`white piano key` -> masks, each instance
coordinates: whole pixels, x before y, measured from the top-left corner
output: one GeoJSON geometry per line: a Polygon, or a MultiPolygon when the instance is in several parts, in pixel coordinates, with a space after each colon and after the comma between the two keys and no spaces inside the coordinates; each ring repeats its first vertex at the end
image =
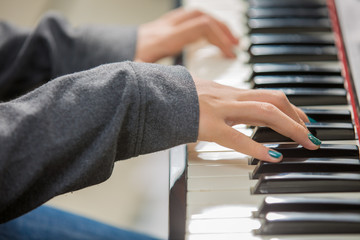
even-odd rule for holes
{"type": "MultiPolygon", "coordinates": [[[[246,184],[249,188],[244,190],[226,191],[193,191],[187,193],[187,205],[207,205],[212,206],[218,204],[241,204],[250,205],[258,207],[262,202],[265,197],[270,195],[262,194],[251,195],[250,188],[258,181],[250,180],[242,184],[245,188],[246,184]]],[[[293,196],[323,197],[353,198],[359,198],[359,193],[341,192],[337,192],[335,193],[312,193],[290,194],[293,196]]],[[[289,196],[289,194],[278,194],[275,196],[289,196]]]]}
{"type": "Polygon", "coordinates": [[[220,145],[216,143],[212,142],[201,141],[199,142],[198,142],[194,150],[198,152],[211,152],[230,151],[234,151],[234,150],[220,145]]]}
{"type": "Polygon", "coordinates": [[[223,80],[226,82],[230,80],[237,84],[242,84],[249,79],[252,73],[251,67],[242,63],[245,61],[240,58],[232,59],[224,59],[220,49],[214,46],[197,43],[197,45],[189,46],[189,49],[197,47],[197,51],[190,51],[190,55],[187,61],[187,63],[190,72],[198,77],[208,80],[216,81],[223,80]],[[239,68],[239,65],[243,65],[243,68],[239,68]]]}
{"type": "Polygon", "coordinates": [[[248,184],[243,183],[249,180],[249,176],[247,175],[243,175],[245,176],[229,177],[209,177],[189,178],[188,181],[188,191],[219,191],[240,190],[248,190],[248,184]]]}
{"type": "Polygon", "coordinates": [[[187,232],[192,233],[252,233],[250,232],[257,229],[260,227],[260,223],[258,219],[244,218],[231,218],[227,219],[207,219],[193,220],[189,220],[188,225],[187,232]]]}
{"type": "Polygon", "coordinates": [[[197,166],[199,165],[190,166],[188,169],[188,177],[219,177],[240,176],[246,176],[248,177],[250,172],[253,170],[253,166],[250,166],[246,164],[226,165],[221,165],[213,164],[215,165],[197,166]]]}
{"type": "Polygon", "coordinates": [[[302,236],[296,235],[286,235],[282,236],[278,235],[274,236],[262,236],[254,235],[251,233],[222,233],[220,234],[190,234],[186,236],[186,240],[358,240],[360,237],[360,235],[350,234],[342,235],[338,234],[326,235],[300,235],[302,236]]]}
{"type": "Polygon", "coordinates": [[[249,156],[236,151],[220,152],[202,152],[188,151],[189,154],[188,159],[188,164],[189,166],[196,165],[205,165],[222,164],[226,164],[230,165],[235,164],[248,164],[248,162],[250,158],[249,156]]]}
{"type": "Polygon", "coordinates": [[[234,151],[233,149],[227,148],[216,143],[213,142],[199,141],[194,150],[198,152],[207,152],[214,151],[212,152],[229,151],[234,151]]]}
{"type": "Polygon", "coordinates": [[[250,205],[240,204],[236,205],[234,204],[224,205],[226,204],[222,205],[211,206],[197,205],[190,205],[187,209],[187,218],[190,219],[198,219],[231,218],[248,218],[252,217],[252,213],[258,209],[258,208],[250,205]]]}
{"type": "Polygon", "coordinates": [[[186,240],[262,240],[262,238],[258,236],[254,236],[252,233],[223,233],[221,234],[191,234],[186,237],[186,240]]]}
{"type": "MultiPolygon", "coordinates": [[[[187,203],[190,207],[190,205],[210,205],[208,206],[219,204],[243,204],[255,206],[255,207],[260,205],[265,195],[250,195],[250,187],[249,180],[243,184],[245,190],[225,191],[195,191],[187,193],[187,203]],[[248,188],[245,188],[247,184],[248,188]]],[[[253,181],[255,185],[257,181],[253,181]]]]}
{"type": "Polygon", "coordinates": [[[359,144],[358,140],[337,140],[335,141],[324,141],[321,143],[326,144],[346,144],[353,145],[357,145],[359,144]]]}

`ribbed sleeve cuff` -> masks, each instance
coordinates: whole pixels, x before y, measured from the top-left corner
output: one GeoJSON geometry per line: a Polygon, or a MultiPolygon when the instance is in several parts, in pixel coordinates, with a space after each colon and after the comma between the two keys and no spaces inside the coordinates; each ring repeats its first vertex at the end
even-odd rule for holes
{"type": "Polygon", "coordinates": [[[131,63],[139,80],[139,88],[141,92],[141,103],[143,116],[140,116],[140,122],[139,137],[140,141],[137,147],[137,153],[142,154],[161,150],[181,144],[196,141],[198,136],[199,116],[199,104],[195,85],[191,76],[185,68],[180,66],[166,66],[155,64],[131,63]]]}

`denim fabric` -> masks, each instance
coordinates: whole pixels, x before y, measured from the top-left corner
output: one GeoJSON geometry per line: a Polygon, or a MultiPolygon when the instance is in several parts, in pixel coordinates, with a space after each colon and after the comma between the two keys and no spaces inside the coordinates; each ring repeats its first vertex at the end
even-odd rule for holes
{"type": "Polygon", "coordinates": [[[104,240],[111,240],[115,239],[122,240],[156,240],[154,238],[141,234],[121,229],[74,214],[60,210],[47,206],[42,206],[27,214],[3,224],[0,224],[0,240],[43,240],[93,240],[97,239],[104,240]]]}

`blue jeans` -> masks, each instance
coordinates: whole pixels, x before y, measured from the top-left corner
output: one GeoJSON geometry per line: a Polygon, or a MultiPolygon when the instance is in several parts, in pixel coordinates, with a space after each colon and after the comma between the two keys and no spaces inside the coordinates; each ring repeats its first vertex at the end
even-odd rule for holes
{"type": "Polygon", "coordinates": [[[91,240],[89,239],[111,240],[115,239],[122,240],[154,240],[156,239],[145,235],[121,229],[74,214],[56,209],[48,206],[42,206],[20,217],[3,224],[0,224],[0,239],[18,240],[16,239],[37,240],[45,239],[48,240],[68,240],[91,240]]]}

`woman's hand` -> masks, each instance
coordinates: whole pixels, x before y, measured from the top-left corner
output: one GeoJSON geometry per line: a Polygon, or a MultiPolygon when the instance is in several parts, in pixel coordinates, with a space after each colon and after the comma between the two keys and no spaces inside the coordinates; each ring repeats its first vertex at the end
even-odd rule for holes
{"type": "Polygon", "coordinates": [[[181,51],[185,45],[196,41],[200,39],[207,39],[210,43],[219,47],[225,56],[231,58],[235,57],[233,50],[234,46],[238,44],[238,39],[233,35],[225,24],[206,14],[197,10],[187,10],[180,8],[168,13],[162,17],[154,21],[140,26],[138,32],[138,37],[135,61],[148,62],[154,62],[164,57],[175,55],[181,51]]]}
{"type": "Polygon", "coordinates": [[[306,148],[312,150],[318,149],[321,142],[312,135],[309,135],[309,131],[303,122],[309,122],[308,118],[301,110],[290,103],[284,93],[280,91],[270,90],[243,90],[221,85],[211,81],[195,79],[196,86],[199,98],[200,110],[200,119],[198,140],[211,141],[262,160],[272,162],[277,162],[282,159],[282,155],[258,143],[231,127],[237,124],[246,124],[254,126],[267,126],[283,135],[292,139],[302,145],[306,148]]]}

